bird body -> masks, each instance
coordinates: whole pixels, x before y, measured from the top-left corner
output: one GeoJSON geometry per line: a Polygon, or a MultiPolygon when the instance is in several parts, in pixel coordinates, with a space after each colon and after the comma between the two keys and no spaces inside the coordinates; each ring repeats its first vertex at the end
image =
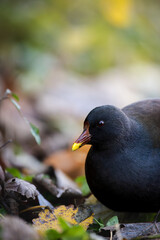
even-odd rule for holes
{"type": "Polygon", "coordinates": [[[84,122],[84,130],[82,134],[75,143],[79,146],[86,144],[91,144],[92,146],[86,158],[85,171],[88,184],[92,192],[97,198],[101,202],[106,206],[116,211],[139,212],[154,212],[160,210],[160,99],[153,100],[146,100],[131,104],[121,110],[113,106],[108,105],[95,108],[89,113],[84,122]]]}

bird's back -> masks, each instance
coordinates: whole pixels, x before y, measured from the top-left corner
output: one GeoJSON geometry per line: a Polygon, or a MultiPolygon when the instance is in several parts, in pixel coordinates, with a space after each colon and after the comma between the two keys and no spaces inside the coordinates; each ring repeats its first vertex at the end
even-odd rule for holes
{"type": "Polygon", "coordinates": [[[156,147],[160,148],[160,99],[147,99],[149,100],[140,101],[127,106],[122,109],[123,112],[130,118],[138,122],[138,123],[142,123],[144,128],[146,128],[147,131],[151,137],[151,138],[153,141],[154,147],[156,147]]]}

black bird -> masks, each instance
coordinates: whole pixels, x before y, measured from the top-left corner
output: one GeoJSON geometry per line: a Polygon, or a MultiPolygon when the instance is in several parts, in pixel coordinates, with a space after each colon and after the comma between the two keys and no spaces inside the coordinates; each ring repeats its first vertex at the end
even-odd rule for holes
{"type": "Polygon", "coordinates": [[[102,106],[94,108],[88,115],[84,122],[84,131],[71,147],[73,151],[86,144],[91,144],[92,146],[89,151],[86,159],[85,168],[87,182],[92,192],[99,201],[109,208],[116,211],[137,212],[157,212],[160,208],[160,99],[154,99],[150,100],[146,100],[134,103],[125,107],[122,109],[109,105],[102,106]]]}

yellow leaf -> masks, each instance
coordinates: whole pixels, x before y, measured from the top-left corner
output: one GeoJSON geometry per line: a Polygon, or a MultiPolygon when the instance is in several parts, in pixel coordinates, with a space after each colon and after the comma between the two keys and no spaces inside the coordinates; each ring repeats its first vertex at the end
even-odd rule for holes
{"type": "Polygon", "coordinates": [[[81,226],[86,230],[87,230],[88,226],[93,223],[93,213],[92,215],[81,222],[78,224],[81,226]]]}
{"type": "Polygon", "coordinates": [[[89,225],[93,223],[93,213],[92,215],[81,222],[79,223],[75,220],[75,216],[78,211],[78,208],[75,208],[74,210],[73,206],[69,206],[67,207],[63,205],[61,205],[53,210],[49,211],[51,210],[46,209],[40,212],[39,214],[39,218],[33,219],[33,223],[35,227],[38,231],[43,232],[49,229],[54,229],[60,232],[62,231],[60,224],[58,219],[61,218],[65,220],[67,222],[73,225],[80,225],[85,229],[87,229],[89,225]]]}
{"type": "Polygon", "coordinates": [[[107,0],[102,0],[101,3],[102,12],[105,18],[113,24],[120,27],[124,27],[129,25],[131,15],[132,5],[132,0],[111,0],[113,1],[107,0]]]}

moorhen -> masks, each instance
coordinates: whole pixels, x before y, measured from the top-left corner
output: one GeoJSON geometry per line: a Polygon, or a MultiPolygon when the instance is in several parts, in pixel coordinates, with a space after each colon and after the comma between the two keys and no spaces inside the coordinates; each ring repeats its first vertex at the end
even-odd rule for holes
{"type": "Polygon", "coordinates": [[[89,151],[86,159],[85,168],[87,182],[92,192],[100,202],[109,208],[116,211],[137,212],[157,212],[160,208],[160,99],[154,99],[136,102],[121,109],[114,106],[108,105],[97,107],[95,108],[89,113],[84,122],[84,131],[71,147],[73,151],[86,144],[91,144],[92,146],[89,151]]]}

